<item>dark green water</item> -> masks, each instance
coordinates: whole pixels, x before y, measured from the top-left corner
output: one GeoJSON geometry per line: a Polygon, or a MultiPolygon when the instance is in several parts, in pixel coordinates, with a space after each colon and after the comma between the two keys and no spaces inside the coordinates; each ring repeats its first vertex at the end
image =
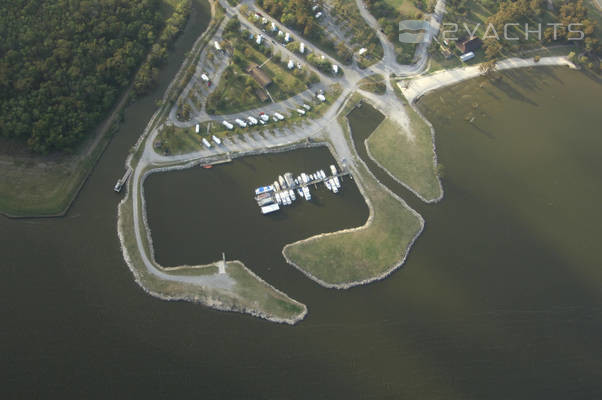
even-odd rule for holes
{"type": "MultiPolygon", "coordinates": [[[[440,159],[446,167],[445,200],[427,207],[408,195],[407,199],[428,221],[404,268],[385,281],[344,292],[320,288],[273,255],[287,239],[352,221],[341,216],[349,212],[360,222],[367,211],[348,180],[343,198],[319,194],[323,206],[299,204],[282,216],[259,220],[246,190],[276,172],[324,167],[330,157],[320,149],[241,161],[207,171],[201,169],[155,175],[147,183],[149,210],[159,261],[168,264],[214,260],[222,250],[249,263],[266,280],[309,306],[310,315],[296,327],[277,325],[239,314],[218,312],[185,302],[169,303],[147,296],[136,284],[122,259],[116,232],[117,199],[111,187],[122,172],[127,151],[151,116],[157,94],[136,103],[126,113],[126,121],[66,218],[42,220],[0,220],[0,247],[2,256],[0,353],[2,357],[2,398],[45,398],[200,397],[204,398],[427,399],[592,399],[602,397],[601,344],[602,329],[601,258],[599,251],[602,218],[598,200],[602,194],[600,167],[601,86],[579,73],[552,69],[535,74],[522,71],[513,74],[518,84],[509,87],[480,89],[471,82],[425,98],[423,106],[435,121],[440,159]],[[487,117],[477,118],[474,128],[463,121],[476,97],[487,117]],[[218,223],[232,214],[240,216],[240,226],[226,232],[218,223]],[[184,213],[193,216],[186,227],[190,238],[172,229],[184,213]],[[239,199],[225,199],[211,186],[231,182],[228,191],[239,199]],[[170,201],[190,209],[174,210],[164,205],[170,201]],[[217,249],[208,246],[212,241],[226,244],[217,249]],[[238,206],[226,211],[225,204],[238,206]]],[[[197,13],[176,49],[162,82],[167,82],[207,20],[197,13]]],[[[370,127],[353,123],[355,135],[370,127]]]]}

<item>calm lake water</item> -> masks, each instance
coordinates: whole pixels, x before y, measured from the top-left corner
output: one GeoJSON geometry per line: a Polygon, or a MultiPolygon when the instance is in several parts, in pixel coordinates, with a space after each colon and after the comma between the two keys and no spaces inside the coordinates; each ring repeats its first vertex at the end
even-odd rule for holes
{"type": "MultiPolygon", "coordinates": [[[[242,160],[208,170],[197,169],[153,175],[146,183],[150,220],[159,262],[169,265],[212,261],[225,250],[229,257],[241,259],[266,280],[309,306],[309,316],[296,327],[281,326],[240,314],[217,312],[191,303],[161,301],[144,294],[123,262],[116,233],[116,214],[118,199],[111,187],[122,172],[128,150],[152,114],[154,102],[207,20],[197,11],[177,45],[158,92],[128,108],[124,124],[65,219],[0,220],[0,246],[2,256],[0,353],[2,358],[2,398],[61,397],[65,398],[154,397],[345,399],[534,399],[590,399],[602,397],[602,277],[600,247],[602,220],[599,198],[602,194],[601,163],[602,90],[600,84],[578,72],[555,69],[512,72],[497,88],[470,82],[427,96],[420,105],[436,125],[439,159],[445,166],[445,199],[437,205],[426,205],[394,186],[426,219],[426,229],[412,250],[405,266],[384,281],[346,291],[324,290],[287,265],[279,254],[283,243],[314,233],[363,223],[368,212],[352,181],[346,178],[342,197],[320,190],[316,204],[298,204],[279,215],[260,219],[248,189],[272,181],[275,173],[322,169],[332,162],[324,148],[242,160]],[[477,114],[472,126],[464,120],[469,113],[477,114]]],[[[359,138],[374,126],[360,124],[375,115],[352,114],[354,133],[359,138]]]]}

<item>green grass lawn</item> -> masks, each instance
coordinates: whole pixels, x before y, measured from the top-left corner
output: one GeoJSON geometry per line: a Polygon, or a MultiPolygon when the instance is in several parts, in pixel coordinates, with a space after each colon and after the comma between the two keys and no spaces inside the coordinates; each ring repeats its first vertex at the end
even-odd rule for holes
{"type": "Polygon", "coordinates": [[[438,199],[442,195],[441,187],[438,180],[436,168],[433,163],[433,158],[435,154],[430,128],[414,110],[406,106],[405,109],[411,119],[411,133],[407,132],[394,121],[387,117],[368,138],[366,144],[370,156],[393,177],[407,185],[427,201],[438,199]]]}
{"type": "MultiPolygon", "coordinates": [[[[377,182],[361,160],[357,165],[357,173],[354,177],[363,190],[372,207],[369,223],[360,229],[346,232],[340,232],[321,237],[317,237],[287,245],[284,250],[286,258],[311,275],[328,285],[346,285],[374,279],[385,274],[400,264],[413,240],[422,228],[422,220],[403,203],[377,182]]],[[[349,132],[346,133],[348,143],[353,146],[349,132]]]]}

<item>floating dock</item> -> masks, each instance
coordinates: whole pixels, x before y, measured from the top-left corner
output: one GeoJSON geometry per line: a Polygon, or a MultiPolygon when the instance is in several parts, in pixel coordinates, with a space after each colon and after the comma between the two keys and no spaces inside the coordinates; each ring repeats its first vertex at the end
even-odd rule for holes
{"type": "Polygon", "coordinates": [[[255,190],[255,198],[261,210],[262,214],[268,214],[280,210],[280,206],[287,206],[292,204],[299,198],[308,201],[312,199],[309,187],[312,185],[316,186],[321,183],[330,191],[336,194],[341,190],[341,177],[348,174],[348,171],[338,171],[334,165],[330,165],[330,169],[331,175],[327,175],[323,169],[312,173],[307,173],[303,172],[294,178],[292,173],[288,172],[278,176],[272,184],[259,187],[255,190]]]}

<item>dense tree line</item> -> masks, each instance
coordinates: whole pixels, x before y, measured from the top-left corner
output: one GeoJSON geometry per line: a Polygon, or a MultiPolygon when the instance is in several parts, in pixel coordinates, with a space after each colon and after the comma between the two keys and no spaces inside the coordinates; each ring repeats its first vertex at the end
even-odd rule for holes
{"type": "Polygon", "coordinates": [[[191,0],[180,0],[175,7],[171,16],[167,19],[164,27],[157,40],[153,45],[147,58],[139,70],[135,78],[134,85],[134,90],[137,95],[144,94],[155,85],[158,74],[158,67],[165,62],[167,55],[167,49],[173,42],[184,26],[190,13],[191,7],[191,0]]]}
{"type": "Polygon", "coordinates": [[[165,25],[159,10],[160,0],[10,0],[2,3],[0,17],[0,118],[0,135],[25,141],[31,149],[37,152],[71,149],[87,134],[114,103],[123,87],[127,86],[137,68],[143,60],[165,25]]]}

